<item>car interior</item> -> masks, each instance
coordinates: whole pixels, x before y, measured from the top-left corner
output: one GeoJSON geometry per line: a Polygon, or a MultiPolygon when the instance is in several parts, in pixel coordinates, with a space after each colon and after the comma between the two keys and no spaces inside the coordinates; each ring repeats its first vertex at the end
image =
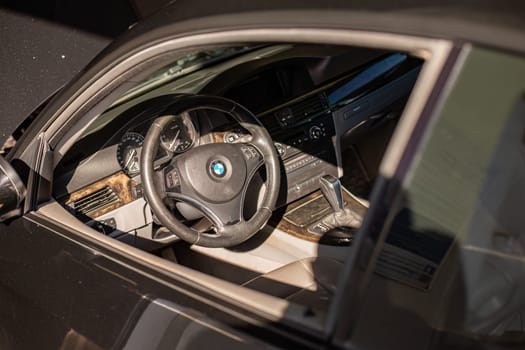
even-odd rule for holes
{"type": "Polygon", "coordinates": [[[367,210],[381,161],[422,67],[423,60],[407,53],[359,47],[329,45],[268,43],[199,48],[187,53],[154,72],[113,101],[110,107],[95,117],[58,162],[54,170],[53,197],[77,219],[104,235],[172,262],[237,285],[305,306],[314,314],[326,314],[344,263],[352,251],[352,245],[367,210]]]}

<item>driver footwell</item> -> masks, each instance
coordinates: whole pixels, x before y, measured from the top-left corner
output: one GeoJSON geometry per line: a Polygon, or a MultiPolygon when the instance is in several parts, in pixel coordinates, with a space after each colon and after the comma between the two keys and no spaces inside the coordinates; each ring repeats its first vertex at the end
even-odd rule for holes
{"type": "Polygon", "coordinates": [[[306,306],[311,313],[324,314],[328,309],[331,300],[336,289],[337,280],[344,263],[337,259],[329,257],[314,257],[299,259],[265,273],[256,272],[191,250],[187,243],[180,242],[172,247],[178,263],[199,271],[239,285],[277,297],[297,304],[306,306]]]}

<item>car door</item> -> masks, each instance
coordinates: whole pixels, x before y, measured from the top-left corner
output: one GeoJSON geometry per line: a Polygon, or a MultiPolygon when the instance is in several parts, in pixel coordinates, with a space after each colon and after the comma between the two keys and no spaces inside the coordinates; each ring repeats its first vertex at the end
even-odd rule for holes
{"type": "MultiPolygon", "coordinates": [[[[271,17],[245,16],[241,22],[223,30],[224,17],[202,22],[163,25],[156,30],[144,25],[136,30],[136,36],[124,38],[90,65],[85,73],[73,81],[54,99],[17,146],[10,158],[21,163],[18,168],[21,173],[26,166],[28,195],[26,199],[24,216],[1,225],[0,255],[3,259],[1,281],[5,304],[1,310],[5,348],[72,348],[159,348],[175,346],[193,348],[212,346],[220,348],[278,346],[293,348],[331,346],[330,336],[337,329],[334,322],[320,328],[285,318],[286,304],[267,298],[274,309],[260,310],[249,298],[255,295],[179,268],[175,270],[162,260],[115,243],[111,239],[87,234],[84,227],[50,198],[49,186],[52,181],[54,160],[59,144],[69,142],[64,136],[82,126],[79,122],[83,114],[95,113],[100,91],[110,95],[114,92],[106,88],[138,66],[136,59],[143,63],[150,53],[169,51],[169,45],[176,45],[177,49],[243,40],[264,41],[323,42],[330,41],[337,44],[384,45],[406,50],[425,49],[434,55],[423,75],[427,80],[421,83],[405,119],[407,127],[414,126],[451,52],[451,45],[446,41],[398,36],[395,44],[389,43],[390,37],[367,33],[361,36],[345,27],[344,15],[339,17],[339,30],[323,30],[311,25],[313,14],[293,20],[310,26],[290,33],[286,12],[278,16],[282,22],[275,28],[265,27],[271,17]],[[230,296],[213,291],[217,284],[233,292],[230,296]]],[[[407,148],[406,142],[392,151],[398,165],[407,148]]],[[[318,18],[319,24],[335,17],[330,13],[318,18]]],[[[333,310],[341,308],[343,303],[334,303],[333,310]]],[[[385,197],[382,204],[389,204],[392,199],[385,197]]],[[[257,295],[262,301],[266,296],[257,295]]],[[[457,55],[450,59],[456,62],[457,55]]],[[[354,264],[347,267],[350,272],[354,264]]]]}
{"type": "MultiPolygon", "coordinates": [[[[199,297],[191,284],[187,285],[182,279],[171,280],[144,265],[134,266],[133,260],[126,263],[116,251],[104,251],[101,246],[75,236],[75,231],[59,222],[60,210],[50,208],[39,210],[39,202],[49,189],[48,183],[43,177],[47,172],[36,164],[46,164],[51,153],[41,137],[34,144],[36,148],[29,148],[24,151],[35,154],[27,172],[27,192],[22,210],[25,214],[8,211],[0,227],[1,242],[0,293],[2,304],[0,315],[0,348],[5,349],[28,349],[32,348],[53,349],[146,349],[219,347],[224,348],[257,348],[269,346],[245,332],[239,332],[232,328],[232,324],[242,325],[243,320],[229,315],[220,322],[204,315],[215,313],[214,301],[207,298],[199,297]]],[[[3,196],[3,205],[12,203],[5,200],[12,197],[14,191],[24,196],[25,186],[19,182],[7,186],[10,180],[20,180],[15,172],[23,173],[23,166],[16,160],[12,161],[13,167],[2,158],[3,190],[10,196],[3,196]]],[[[253,325],[246,324],[247,329],[253,325]]]]}
{"type": "Polygon", "coordinates": [[[522,55],[473,46],[462,51],[428,120],[422,128],[415,128],[411,143],[420,142],[417,146],[405,149],[403,156],[411,159],[390,176],[384,176],[384,187],[376,186],[376,195],[392,199],[382,207],[379,200],[369,213],[362,249],[349,276],[368,274],[369,287],[352,305],[359,310],[360,317],[351,323],[352,317],[339,318],[341,335],[345,334],[347,343],[358,348],[384,348],[394,343],[401,348],[510,348],[523,345],[523,288],[525,277],[523,254],[523,160],[525,61],[522,55]]]}

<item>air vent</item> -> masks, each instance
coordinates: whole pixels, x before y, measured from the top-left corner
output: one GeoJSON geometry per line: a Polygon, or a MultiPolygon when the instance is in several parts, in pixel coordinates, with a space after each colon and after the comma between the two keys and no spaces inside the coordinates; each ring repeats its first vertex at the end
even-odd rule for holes
{"type": "Polygon", "coordinates": [[[91,213],[93,213],[114,204],[118,203],[120,200],[116,193],[109,187],[107,186],[71,203],[72,208],[79,214],[82,214],[87,216],[91,213]]]}
{"type": "Polygon", "coordinates": [[[292,113],[295,119],[303,118],[307,118],[318,114],[325,111],[326,107],[322,103],[322,95],[314,95],[296,104],[291,106],[292,113]]]}
{"type": "Polygon", "coordinates": [[[328,107],[323,94],[316,94],[302,100],[301,101],[279,110],[274,114],[279,124],[285,127],[290,127],[301,123],[306,120],[317,116],[326,112],[328,107]]]}

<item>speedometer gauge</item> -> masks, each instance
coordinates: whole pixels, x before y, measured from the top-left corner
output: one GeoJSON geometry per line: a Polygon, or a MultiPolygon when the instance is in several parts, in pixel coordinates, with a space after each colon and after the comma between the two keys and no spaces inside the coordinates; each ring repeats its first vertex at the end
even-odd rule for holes
{"type": "Polygon", "coordinates": [[[196,130],[191,120],[190,114],[186,112],[179,115],[174,116],[172,120],[164,127],[160,137],[160,142],[162,147],[169,152],[176,153],[181,153],[187,151],[194,143],[196,139],[196,130]]]}
{"type": "Polygon", "coordinates": [[[127,132],[122,138],[117,148],[117,159],[121,167],[125,173],[131,177],[137,175],[140,171],[140,155],[142,146],[144,142],[144,138],[141,134],[133,132],[127,132]]]}

